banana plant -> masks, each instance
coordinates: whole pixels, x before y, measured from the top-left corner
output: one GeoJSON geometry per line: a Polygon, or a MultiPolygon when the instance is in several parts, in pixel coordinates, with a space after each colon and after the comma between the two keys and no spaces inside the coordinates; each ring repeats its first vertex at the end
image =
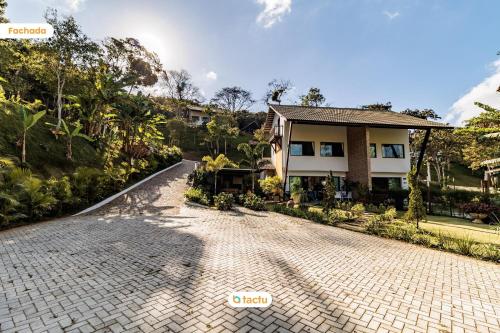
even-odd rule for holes
{"type": "Polygon", "coordinates": [[[61,120],[63,132],[66,137],[66,156],[68,160],[72,160],[72,144],[73,140],[75,137],[79,137],[84,139],[90,142],[94,139],[84,134],[80,132],[83,128],[79,121],[75,123],[75,127],[71,130],[70,128],[64,120],[61,120]]]}
{"type": "Polygon", "coordinates": [[[22,151],[21,158],[22,164],[26,163],[26,139],[28,131],[46,114],[46,111],[40,111],[34,114],[33,115],[27,107],[23,105],[19,105],[20,112],[22,119],[23,130],[21,140],[22,151]]]}

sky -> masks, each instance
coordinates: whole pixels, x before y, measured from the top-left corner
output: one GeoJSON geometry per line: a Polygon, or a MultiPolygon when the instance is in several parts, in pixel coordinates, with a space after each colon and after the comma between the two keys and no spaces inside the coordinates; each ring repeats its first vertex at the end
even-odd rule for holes
{"type": "Polygon", "coordinates": [[[208,101],[219,88],[237,85],[251,91],[258,102],[252,107],[252,111],[266,111],[266,105],[262,101],[268,82],[275,78],[292,80],[294,88],[282,103],[293,104],[311,87],[319,87],[330,106],[355,107],[367,104],[392,102],[393,110],[399,111],[408,108],[432,108],[447,122],[457,125],[480,112],[473,102],[478,101],[500,108],[500,93],[495,92],[500,84],[500,58],[497,54],[500,49],[500,1],[492,0],[220,0],[8,0],[7,16],[14,23],[43,22],[43,13],[47,7],[53,7],[68,15],[74,15],[85,33],[98,41],[107,36],[138,38],[146,47],[157,53],[166,69],[187,69],[208,101]]]}

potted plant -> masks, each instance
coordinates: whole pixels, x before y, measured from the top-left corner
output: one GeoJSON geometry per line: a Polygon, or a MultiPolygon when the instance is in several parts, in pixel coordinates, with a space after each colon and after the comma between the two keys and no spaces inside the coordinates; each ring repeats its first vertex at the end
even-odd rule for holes
{"type": "Polygon", "coordinates": [[[474,202],[469,202],[471,203],[466,203],[462,205],[461,204],[461,208],[467,215],[468,213],[471,218],[473,223],[483,223],[483,220],[490,214],[495,210],[495,207],[491,205],[486,203],[474,202]]]}

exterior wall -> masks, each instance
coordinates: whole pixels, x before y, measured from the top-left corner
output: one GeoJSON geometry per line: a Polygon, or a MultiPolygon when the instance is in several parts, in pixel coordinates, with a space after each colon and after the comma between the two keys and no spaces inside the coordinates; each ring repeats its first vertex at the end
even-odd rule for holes
{"type": "Polygon", "coordinates": [[[194,110],[190,110],[190,115],[188,121],[192,123],[193,124],[199,125],[203,125],[204,124],[203,117],[208,117],[208,121],[210,121],[210,116],[207,115],[207,113],[200,111],[194,110]],[[195,121],[191,118],[193,117],[197,117],[199,118],[198,121],[195,121]]]}
{"type": "MultiPolygon", "coordinates": [[[[315,156],[290,156],[289,167],[289,173],[296,171],[307,171],[328,173],[330,170],[336,172],[344,172],[348,171],[348,160],[347,162],[348,147],[346,137],[346,128],[338,126],[304,125],[306,124],[294,124],[292,131],[292,141],[309,141],[314,142],[314,146],[315,156]],[[344,157],[320,157],[320,142],[340,142],[344,144],[344,157]]],[[[289,125],[287,124],[284,139],[284,147],[288,142],[288,137],[289,125]]],[[[286,162],[286,155],[284,160],[286,162]]]]}
{"type": "Polygon", "coordinates": [[[370,174],[371,170],[369,153],[370,135],[370,129],[366,127],[349,127],[347,130],[347,140],[350,148],[348,156],[349,170],[347,176],[350,180],[364,185],[371,189],[371,176],[370,174]]]}
{"type": "MultiPolygon", "coordinates": [[[[410,169],[409,142],[408,130],[404,129],[378,128],[358,128],[352,127],[293,124],[292,141],[309,141],[314,142],[315,156],[290,156],[287,176],[327,176],[331,170],[335,176],[353,178],[353,168],[357,168],[362,173],[366,183],[371,187],[371,177],[401,177],[403,188],[407,188],[406,174],[410,169]],[[320,157],[320,146],[320,142],[344,142],[344,157],[320,157]],[[405,159],[382,158],[381,144],[404,144],[405,154],[405,159]],[[375,143],[377,147],[377,158],[369,158],[369,143],[375,143]],[[348,131],[351,131],[351,139],[348,141],[348,131]],[[365,163],[361,162],[366,155],[365,163]]],[[[273,127],[278,126],[278,118],[282,131],[282,149],[271,153],[271,162],[275,166],[277,175],[284,179],[288,149],[287,145],[290,126],[290,122],[285,122],[284,118],[276,115],[273,121],[273,127]]]]}
{"type": "Polygon", "coordinates": [[[370,128],[370,143],[375,143],[377,150],[377,158],[371,158],[371,169],[372,173],[397,173],[405,175],[410,169],[410,157],[409,134],[407,129],[376,128],[370,128]],[[382,158],[382,144],[404,144],[405,157],[404,159],[390,158],[382,158]]]}

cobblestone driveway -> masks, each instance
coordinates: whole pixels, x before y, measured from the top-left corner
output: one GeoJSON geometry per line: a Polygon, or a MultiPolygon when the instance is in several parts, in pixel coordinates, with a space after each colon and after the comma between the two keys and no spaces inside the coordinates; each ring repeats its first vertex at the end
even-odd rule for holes
{"type": "Polygon", "coordinates": [[[100,211],[91,215],[42,223],[0,232],[0,332],[57,331],[205,332],[234,331],[274,332],[389,331],[395,332],[462,331],[499,332],[500,298],[500,266],[490,263],[286,217],[272,213],[258,213],[240,209],[227,213],[181,205],[186,175],[193,165],[186,161],[183,166],[175,168],[100,211]],[[270,292],[273,297],[273,305],[267,309],[232,309],[226,303],[227,294],[236,290],[257,290],[270,292]]]}

